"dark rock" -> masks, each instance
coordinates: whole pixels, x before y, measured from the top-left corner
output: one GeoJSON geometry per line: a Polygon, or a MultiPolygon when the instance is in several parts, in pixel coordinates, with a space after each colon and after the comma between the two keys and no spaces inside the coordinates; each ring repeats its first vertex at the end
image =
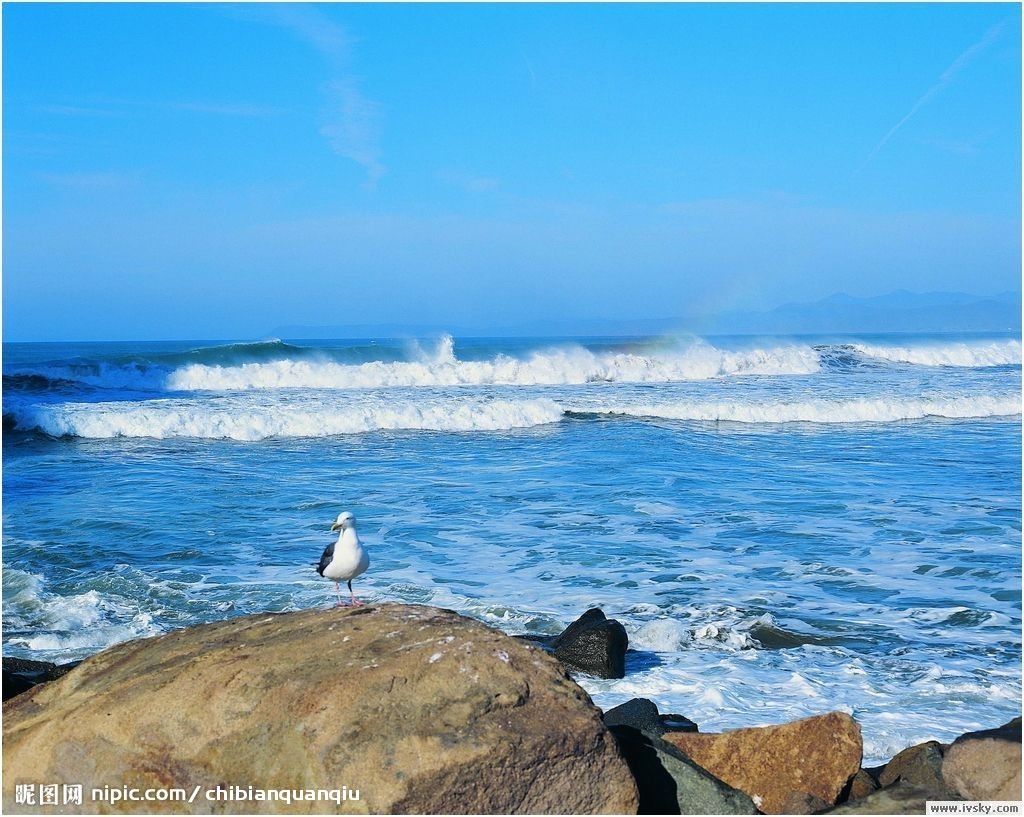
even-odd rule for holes
{"type": "Polygon", "coordinates": [[[878,776],[878,782],[882,788],[901,782],[915,786],[928,792],[931,800],[953,800],[957,796],[944,782],[942,776],[943,754],[943,745],[935,741],[930,741],[908,748],[898,753],[883,767],[878,776]]]}
{"type": "Polygon", "coordinates": [[[3,668],[2,675],[2,699],[5,701],[26,691],[34,686],[34,683],[15,673],[3,668]]]}
{"type": "Polygon", "coordinates": [[[955,742],[970,740],[993,738],[1018,743],[1022,743],[1022,718],[1019,716],[1004,724],[996,728],[965,733],[958,738],[955,742]]]}
{"type": "Polygon", "coordinates": [[[969,800],[1020,800],[1022,795],[1021,774],[1021,718],[1017,717],[1006,724],[994,729],[966,733],[957,738],[944,754],[942,769],[942,777],[947,786],[969,800]]]}
{"type": "MultiPolygon", "coordinates": [[[[846,787],[839,797],[838,802],[843,803],[860,799],[871,794],[879,788],[877,777],[868,770],[862,768],[851,778],[846,787]]],[[[881,769],[885,767],[877,767],[881,769]]]]}
{"type": "Polygon", "coordinates": [[[607,618],[600,608],[591,608],[551,641],[550,645],[558,659],[568,666],[602,678],[622,678],[625,674],[625,655],[628,645],[628,636],[622,624],[616,620],[607,618]]]}
{"type": "Polygon", "coordinates": [[[552,637],[525,635],[517,637],[539,643],[554,654],[567,668],[603,678],[622,678],[625,674],[625,656],[628,646],[628,636],[622,624],[614,619],[607,619],[600,608],[592,608],[571,624],[559,635],[552,637]]]}
{"type": "Polygon", "coordinates": [[[16,657],[2,657],[2,669],[14,673],[36,675],[43,675],[57,667],[56,663],[28,659],[16,657]]]}
{"type": "Polygon", "coordinates": [[[659,714],[656,704],[648,699],[642,698],[635,698],[606,711],[602,717],[606,726],[621,725],[631,726],[659,737],[667,731],[694,732],[698,731],[698,725],[683,716],[675,714],[665,715],[659,714]]]}
{"type": "Polygon", "coordinates": [[[66,674],[79,665],[82,661],[73,661],[63,664],[57,665],[46,673],[45,681],[49,681],[55,680],[66,674]]]}
{"type": "Polygon", "coordinates": [[[930,797],[925,790],[906,784],[901,783],[887,788],[878,790],[867,796],[819,813],[830,814],[900,815],[907,814],[926,814],[926,804],[930,797]]]}
{"type": "Polygon", "coordinates": [[[80,661],[70,662],[61,666],[54,663],[14,657],[4,657],[2,661],[3,677],[3,700],[7,700],[11,697],[20,694],[35,685],[57,679],[78,665],[80,661]]]}
{"type": "Polygon", "coordinates": [[[831,804],[812,794],[801,792],[791,792],[787,797],[783,805],[783,813],[787,814],[802,815],[809,815],[829,808],[831,804]]]}
{"type": "Polygon", "coordinates": [[[660,714],[661,723],[666,732],[695,732],[699,731],[698,725],[690,719],[678,714],[660,714]]]}
{"type": "Polygon", "coordinates": [[[756,814],[757,810],[749,796],[729,786],[697,765],[678,749],[655,736],[629,725],[621,724],[608,726],[636,782],[640,800],[638,814],[756,814]]]}

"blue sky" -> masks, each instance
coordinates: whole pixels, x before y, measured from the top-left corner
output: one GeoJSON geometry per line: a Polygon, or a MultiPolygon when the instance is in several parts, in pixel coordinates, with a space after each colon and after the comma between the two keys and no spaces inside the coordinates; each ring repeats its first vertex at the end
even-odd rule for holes
{"type": "Polygon", "coordinates": [[[487,326],[554,318],[650,318],[762,308],[844,292],[868,296],[899,288],[993,293],[1020,287],[1021,12],[1018,4],[784,5],[117,5],[6,4],[3,8],[3,333],[6,340],[257,337],[278,325],[388,322],[487,326]]]}

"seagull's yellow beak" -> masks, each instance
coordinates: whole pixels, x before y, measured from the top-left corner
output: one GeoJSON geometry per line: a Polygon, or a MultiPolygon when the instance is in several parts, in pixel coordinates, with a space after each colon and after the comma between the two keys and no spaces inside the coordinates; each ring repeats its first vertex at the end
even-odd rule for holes
{"type": "Polygon", "coordinates": [[[334,531],[339,530],[341,526],[338,522],[334,522],[329,530],[334,531]]]}

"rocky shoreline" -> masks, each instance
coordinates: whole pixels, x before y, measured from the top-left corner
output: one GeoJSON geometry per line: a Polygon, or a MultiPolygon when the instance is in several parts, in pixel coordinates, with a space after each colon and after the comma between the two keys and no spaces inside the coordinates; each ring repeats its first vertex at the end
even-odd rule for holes
{"type": "Polygon", "coordinates": [[[557,636],[509,636],[453,612],[417,605],[384,605],[249,616],[189,628],[109,648],[83,662],[60,666],[10,657],[3,660],[3,803],[6,813],[111,812],[140,813],[368,813],[923,814],[928,800],[1020,800],[1021,718],[994,729],[962,735],[949,745],[931,741],[905,749],[881,767],[862,768],[861,729],[853,718],[837,711],[778,725],[707,734],[682,714],[662,714],[650,700],[634,699],[601,713],[567,670],[617,678],[623,675],[628,641],[623,625],[592,609],[557,636]],[[81,784],[86,792],[105,786],[193,790],[201,793],[196,802],[83,802],[70,808],[18,801],[18,785],[81,784]],[[235,788],[354,791],[358,796],[338,803],[222,800],[217,793],[235,788]]]}

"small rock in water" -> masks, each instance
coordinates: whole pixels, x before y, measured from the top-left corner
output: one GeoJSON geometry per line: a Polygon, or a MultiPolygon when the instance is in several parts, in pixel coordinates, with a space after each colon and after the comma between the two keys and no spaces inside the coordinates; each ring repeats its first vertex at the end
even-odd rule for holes
{"type": "Polygon", "coordinates": [[[945,753],[942,768],[942,777],[947,785],[969,800],[1020,800],[1022,796],[1021,758],[1021,717],[1017,718],[995,729],[966,733],[955,740],[945,753]]]}
{"type": "Polygon", "coordinates": [[[592,608],[571,624],[559,635],[552,637],[529,635],[517,636],[541,644],[551,651],[567,668],[603,678],[622,678],[625,674],[625,656],[628,646],[628,636],[622,624],[614,619],[607,619],[600,608],[592,608]]]}
{"type": "Polygon", "coordinates": [[[697,732],[699,727],[689,719],[677,714],[665,715],[659,714],[657,706],[654,702],[644,698],[635,698],[606,711],[602,717],[606,726],[621,725],[628,725],[657,736],[663,735],[666,731],[697,732]]]}
{"type": "Polygon", "coordinates": [[[786,813],[787,799],[792,793],[814,795],[829,804],[834,804],[848,782],[859,770],[862,757],[862,741],[859,725],[848,715],[839,711],[776,726],[749,728],[716,734],[692,733],[666,733],[664,739],[679,748],[696,763],[728,784],[745,792],[757,802],[762,812],[770,814],[786,813]]]}
{"type": "Polygon", "coordinates": [[[607,618],[599,608],[591,608],[551,641],[555,656],[565,664],[596,676],[604,678],[622,678],[625,674],[625,654],[628,647],[628,636],[622,624],[616,620],[607,618]]]}
{"type": "Polygon", "coordinates": [[[625,724],[609,726],[636,782],[640,800],[638,814],[757,814],[757,809],[749,796],[725,783],[697,765],[674,746],[649,733],[625,724]]]}

